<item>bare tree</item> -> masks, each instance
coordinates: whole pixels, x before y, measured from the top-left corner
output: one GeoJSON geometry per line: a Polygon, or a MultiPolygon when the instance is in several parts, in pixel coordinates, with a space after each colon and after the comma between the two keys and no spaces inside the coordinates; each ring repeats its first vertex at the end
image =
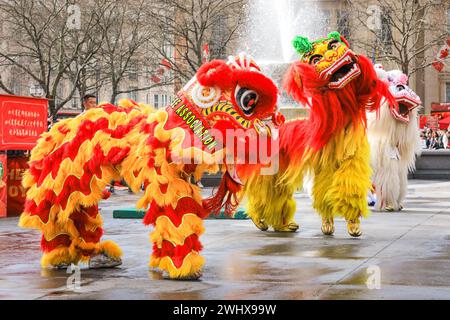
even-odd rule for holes
{"type": "Polygon", "coordinates": [[[158,0],[153,2],[151,10],[151,17],[158,31],[157,36],[152,42],[153,47],[168,64],[181,81],[190,80],[204,61],[205,46],[209,46],[209,59],[222,58],[226,54],[226,49],[238,36],[238,30],[243,25],[244,5],[247,1],[241,0],[158,0]]]}
{"type": "Polygon", "coordinates": [[[409,76],[433,64],[433,57],[427,57],[426,51],[442,43],[448,37],[447,23],[438,19],[436,13],[444,7],[442,3],[432,0],[378,0],[371,2],[355,0],[346,0],[350,19],[357,22],[359,34],[366,32],[370,35],[365,39],[358,39],[356,45],[378,60],[392,62],[409,76]]]}
{"type": "MultiPolygon", "coordinates": [[[[0,47],[0,69],[13,68],[42,88],[45,97],[50,99],[49,105],[50,115],[55,115],[67,102],[71,100],[77,88],[77,84],[83,71],[92,61],[101,47],[104,33],[100,26],[100,21],[110,5],[110,0],[98,0],[85,2],[81,5],[74,5],[62,0],[30,1],[26,0],[0,0],[0,14],[3,19],[3,27],[8,28],[8,32],[4,32],[1,36],[2,43],[8,44],[0,47]]],[[[8,93],[17,93],[4,80],[0,78],[0,87],[8,93]]]]}
{"type": "Polygon", "coordinates": [[[114,103],[119,95],[133,92],[146,91],[153,88],[171,84],[172,80],[166,76],[162,81],[154,82],[150,80],[151,74],[157,70],[161,58],[156,51],[150,49],[149,43],[156,38],[158,30],[155,28],[149,15],[149,2],[145,0],[131,0],[127,1],[117,0],[113,0],[114,6],[109,12],[107,17],[100,23],[104,29],[105,38],[97,59],[98,67],[102,74],[97,76],[109,85],[111,89],[110,101],[114,103]],[[138,79],[145,79],[144,83],[140,83],[138,79]]]}

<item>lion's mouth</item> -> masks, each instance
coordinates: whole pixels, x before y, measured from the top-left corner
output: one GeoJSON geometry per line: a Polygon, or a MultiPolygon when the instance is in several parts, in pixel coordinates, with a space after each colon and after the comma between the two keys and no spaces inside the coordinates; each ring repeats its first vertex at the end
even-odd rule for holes
{"type": "Polygon", "coordinates": [[[408,115],[410,110],[408,105],[404,103],[399,103],[399,112],[402,116],[406,116],[408,115]]]}
{"type": "Polygon", "coordinates": [[[420,103],[419,103],[415,100],[408,97],[403,96],[397,98],[398,106],[398,110],[394,109],[392,111],[393,117],[402,122],[408,123],[410,119],[409,115],[412,110],[418,107],[419,107],[420,103]]]}
{"type": "Polygon", "coordinates": [[[330,79],[329,86],[331,88],[338,89],[342,88],[347,84],[358,76],[361,72],[359,67],[357,63],[351,62],[353,63],[347,64],[345,65],[340,68],[334,73],[332,75],[330,79]]]}
{"type": "Polygon", "coordinates": [[[361,71],[359,66],[356,62],[356,59],[352,53],[349,50],[347,53],[331,66],[322,72],[321,75],[323,77],[329,79],[329,88],[334,89],[340,89],[344,87],[355,78],[360,75],[361,71]]]}

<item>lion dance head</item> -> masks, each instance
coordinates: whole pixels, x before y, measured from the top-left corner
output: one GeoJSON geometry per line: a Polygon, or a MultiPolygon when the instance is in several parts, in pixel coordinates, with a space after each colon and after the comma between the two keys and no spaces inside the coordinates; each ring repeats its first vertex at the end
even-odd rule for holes
{"type": "Polygon", "coordinates": [[[349,123],[360,124],[366,124],[365,112],[377,110],[383,97],[396,104],[385,83],[378,79],[374,68],[369,59],[352,51],[349,44],[345,38],[337,32],[331,32],[327,37],[312,41],[303,36],[297,36],[293,41],[293,45],[300,56],[300,60],[292,64],[286,75],[284,83],[285,90],[297,101],[311,108],[310,146],[317,149],[325,145],[329,140],[333,133],[346,127],[349,123]]]}
{"type": "MultiPolygon", "coordinates": [[[[237,158],[247,159],[251,149],[250,145],[261,147],[266,147],[272,136],[277,135],[277,128],[284,120],[277,108],[278,89],[271,79],[262,74],[261,69],[252,58],[242,53],[237,56],[230,56],[228,61],[216,60],[204,64],[193,78],[179,92],[174,102],[168,107],[170,126],[182,128],[186,133],[183,144],[183,150],[201,150],[200,154],[211,154],[223,164],[225,173],[216,195],[212,198],[205,201],[205,207],[212,212],[216,212],[222,204],[224,198],[226,198],[227,213],[237,205],[237,200],[230,199],[241,189],[242,184],[236,169],[237,158]],[[242,149],[236,148],[240,143],[244,145],[242,149]]],[[[194,158],[188,154],[189,159],[194,158]]],[[[189,168],[189,164],[184,167],[189,168]]]]}
{"type": "Polygon", "coordinates": [[[410,122],[412,113],[420,107],[422,102],[420,98],[408,85],[408,76],[399,70],[385,71],[381,64],[376,64],[375,68],[379,78],[383,80],[389,87],[389,89],[398,104],[389,106],[392,117],[398,121],[407,124],[410,122]]]}

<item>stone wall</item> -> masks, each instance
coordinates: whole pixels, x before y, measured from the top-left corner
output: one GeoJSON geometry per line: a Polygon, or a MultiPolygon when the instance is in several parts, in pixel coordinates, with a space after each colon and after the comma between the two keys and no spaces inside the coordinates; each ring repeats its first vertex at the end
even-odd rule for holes
{"type": "Polygon", "coordinates": [[[422,152],[422,156],[417,160],[416,165],[416,172],[410,175],[411,178],[416,179],[439,180],[450,180],[450,150],[427,150],[422,152]]]}

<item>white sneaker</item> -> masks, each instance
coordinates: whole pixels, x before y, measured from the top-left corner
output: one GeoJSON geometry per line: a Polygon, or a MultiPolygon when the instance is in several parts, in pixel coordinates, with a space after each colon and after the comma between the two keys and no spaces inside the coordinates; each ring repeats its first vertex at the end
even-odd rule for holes
{"type": "Polygon", "coordinates": [[[114,259],[110,257],[103,253],[92,257],[89,261],[89,269],[90,269],[111,268],[119,266],[122,264],[122,260],[120,258],[118,259],[114,259]]]}

